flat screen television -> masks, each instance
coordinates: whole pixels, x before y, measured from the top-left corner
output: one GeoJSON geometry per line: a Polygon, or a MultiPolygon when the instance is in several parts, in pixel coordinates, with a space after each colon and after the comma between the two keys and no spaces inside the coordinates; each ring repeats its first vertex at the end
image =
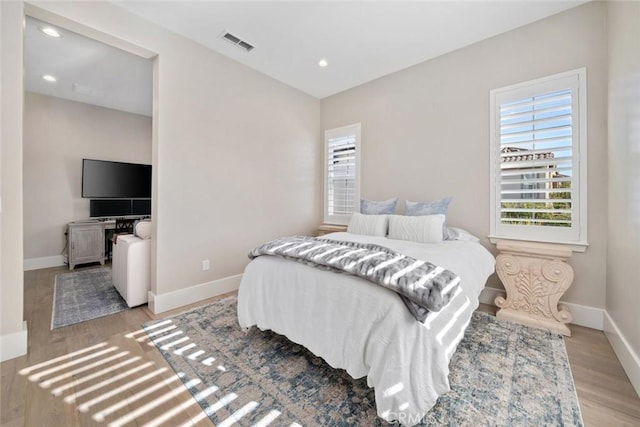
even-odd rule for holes
{"type": "Polygon", "coordinates": [[[152,165],[119,162],[88,159],[83,159],[82,178],[82,198],[151,198],[151,177],[152,165]]]}

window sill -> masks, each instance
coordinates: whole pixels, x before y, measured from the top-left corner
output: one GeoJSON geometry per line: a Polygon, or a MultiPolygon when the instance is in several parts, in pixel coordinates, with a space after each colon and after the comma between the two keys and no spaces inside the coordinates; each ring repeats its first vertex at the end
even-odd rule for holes
{"type": "Polygon", "coordinates": [[[543,243],[563,245],[569,247],[573,252],[584,253],[589,245],[588,243],[584,242],[572,242],[552,241],[546,240],[528,239],[511,237],[497,236],[488,236],[491,243],[496,244],[501,240],[524,241],[538,242],[543,243]]]}

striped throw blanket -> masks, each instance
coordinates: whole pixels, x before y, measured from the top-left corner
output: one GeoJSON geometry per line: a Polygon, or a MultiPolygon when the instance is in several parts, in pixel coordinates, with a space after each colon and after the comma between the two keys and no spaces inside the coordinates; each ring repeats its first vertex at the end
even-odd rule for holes
{"type": "Polygon", "coordinates": [[[434,265],[426,261],[416,259],[399,253],[380,245],[340,241],[302,236],[294,236],[273,240],[255,248],[249,254],[250,259],[265,255],[276,256],[304,263],[317,268],[352,274],[394,291],[398,293],[411,313],[418,321],[423,322],[429,311],[439,311],[450,301],[459,286],[460,280],[458,276],[450,271],[434,265]]]}

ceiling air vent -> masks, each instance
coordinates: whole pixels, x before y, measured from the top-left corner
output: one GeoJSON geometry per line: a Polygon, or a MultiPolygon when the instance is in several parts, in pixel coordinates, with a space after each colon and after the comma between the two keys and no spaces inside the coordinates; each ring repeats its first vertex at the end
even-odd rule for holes
{"type": "Polygon", "coordinates": [[[228,32],[224,31],[221,35],[221,39],[222,38],[231,43],[243,49],[247,52],[250,52],[254,47],[253,45],[228,32]]]}

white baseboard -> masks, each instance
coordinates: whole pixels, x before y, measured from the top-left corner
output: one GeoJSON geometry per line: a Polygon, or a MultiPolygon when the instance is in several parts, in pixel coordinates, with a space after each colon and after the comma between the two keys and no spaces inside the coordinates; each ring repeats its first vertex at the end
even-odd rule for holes
{"type": "Polygon", "coordinates": [[[604,313],[604,332],[622,365],[630,381],[635,389],[637,394],[640,396],[640,357],[636,353],[619,329],[606,310],[604,313]]]}
{"type": "Polygon", "coordinates": [[[65,266],[66,257],[62,255],[57,255],[53,256],[43,257],[24,259],[23,266],[23,270],[26,271],[61,266],[65,266]]]}
{"type": "Polygon", "coordinates": [[[561,303],[566,305],[571,313],[573,318],[572,323],[573,324],[599,330],[603,330],[604,309],[596,308],[572,303],[562,302],[561,303]]]}
{"type": "MultiPolygon", "coordinates": [[[[572,324],[573,324],[599,330],[603,330],[603,321],[604,311],[603,309],[571,303],[564,302],[560,301],[569,308],[573,318],[572,324]]],[[[492,305],[496,306],[494,301],[497,296],[501,296],[505,297],[505,290],[489,287],[485,287],[482,292],[479,299],[481,303],[492,305]]]]}
{"type": "Polygon", "coordinates": [[[27,322],[24,320],[21,331],[0,336],[0,361],[3,362],[26,354],[28,349],[28,337],[27,322]]]}
{"type": "Polygon", "coordinates": [[[213,281],[166,293],[157,295],[150,291],[148,295],[148,307],[155,315],[163,312],[184,306],[213,297],[236,290],[238,289],[242,277],[242,273],[237,275],[231,276],[213,281]]]}

